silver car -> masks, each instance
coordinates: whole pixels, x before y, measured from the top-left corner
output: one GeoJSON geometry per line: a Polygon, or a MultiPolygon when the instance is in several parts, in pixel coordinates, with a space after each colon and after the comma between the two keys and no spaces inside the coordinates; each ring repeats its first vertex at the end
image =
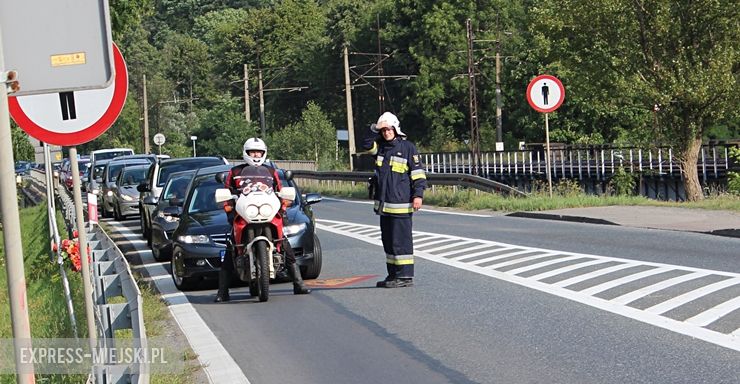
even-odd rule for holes
{"type": "Polygon", "coordinates": [[[114,184],[111,189],[112,197],[113,214],[116,220],[121,220],[130,215],[139,215],[139,211],[137,186],[146,179],[146,173],[149,167],[149,163],[144,165],[140,165],[124,166],[120,172],[114,184]]]}

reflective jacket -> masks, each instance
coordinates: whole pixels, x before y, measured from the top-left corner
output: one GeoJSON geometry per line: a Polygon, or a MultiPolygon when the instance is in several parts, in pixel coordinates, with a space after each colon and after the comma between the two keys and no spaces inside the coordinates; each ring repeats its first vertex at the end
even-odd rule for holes
{"type": "Polygon", "coordinates": [[[423,197],[423,193],[426,186],[426,175],[417,150],[414,144],[398,136],[389,142],[375,135],[366,138],[363,146],[370,154],[375,155],[375,181],[373,198],[375,202],[374,207],[375,212],[380,215],[403,216],[410,216],[413,212],[412,202],[414,197],[423,197]]]}

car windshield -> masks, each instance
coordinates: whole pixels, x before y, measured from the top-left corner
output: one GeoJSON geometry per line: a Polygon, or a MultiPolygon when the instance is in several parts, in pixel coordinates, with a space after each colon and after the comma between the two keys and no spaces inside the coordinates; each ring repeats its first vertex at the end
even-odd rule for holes
{"type": "Polygon", "coordinates": [[[223,188],[223,184],[217,182],[214,177],[208,177],[201,180],[194,188],[188,209],[188,213],[194,213],[215,211],[223,209],[219,205],[215,200],[215,191],[219,188],[223,188]]]}
{"type": "Polygon", "coordinates": [[[95,179],[101,177],[102,177],[106,164],[98,164],[100,165],[96,165],[94,170],[93,173],[93,178],[95,179]]]}
{"type": "Polygon", "coordinates": [[[128,168],[124,169],[121,178],[120,182],[122,186],[135,186],[146,180],[147,167],[136,167],[134,168],[128,168]]]}
{"type": "Polygon", "coordinates": [[[204,158],[200,159],[194,159],[189,161],[181,162],[166,163],[161,165],[159,171],[157,186],[162,188],[169,178],[174,173],[189,170],[195,170],[202,167],[206,167],[216,165],[222,165],[224,164],[222,160],[215,158],[204,158]]]}
{"type": "Polygon", "coordinates": [[[172,199],[172,198],[183,199],[188,185],[194,174],[187,174],[185,175],[181,175],[175,176],[169,180],[162,193],[162,200],[165,201],[172,199]]]}
{"type": "MultiPolygon", "coordinates": [[[[148,162],[137,160],[138,161],[124,162],[112,162],[112,164],[109,163],[108,170],[108,181],[112,181],[117,179],[122,169],[127,166],[150,164],[148,162]]],[[[146,173],[146,167],[145,170],[146,173]]]]}

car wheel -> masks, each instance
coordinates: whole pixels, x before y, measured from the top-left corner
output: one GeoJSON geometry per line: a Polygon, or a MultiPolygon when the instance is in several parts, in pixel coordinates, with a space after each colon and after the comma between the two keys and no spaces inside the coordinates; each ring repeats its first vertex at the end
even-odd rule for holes
{"type": "Polygon", "coordinates": [[[319,239],[315,234],[314,237],[314,253],[312,263],[300,269],[304,279],[316,279],[320,274],[322,267],[322,251],[319,239]]]}
{"type": "Polygon", "coordinates": [[[197,281],[193,278],[187,278],[180,276],[182,274],[176,271],[182,271],[184,268],[184,264],[182,251],[180,249],[176,249],[172,254],[171,263],[171,274],[174,283],[177,288],[182,291],[190,290],[196,287],[197,281]]]}

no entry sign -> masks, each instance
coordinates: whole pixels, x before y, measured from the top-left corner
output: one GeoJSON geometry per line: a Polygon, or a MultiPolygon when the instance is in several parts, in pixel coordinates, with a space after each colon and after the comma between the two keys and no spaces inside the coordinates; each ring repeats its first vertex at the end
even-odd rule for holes
{"type": "Polygon", "coordinates": [[[88,142],[96,138],[110,128],[118,117],[124,106],[128,89],[128,80],[127,69],[122,55],[117,46],[113,44],[115,75],[113,83],[108,87],[101,89],[10,97],[8,99],[10,113],[15,122],[26,132],[31,136],[43,142],[64,146],[72,146],[88,142]]]}
{"type": "Polygon", "coordinates": [[[540,75],[533,79],[529,84],[527,90],[527,100],[532,108],[539,112],[546,113],[552,112],[558,108],[563,103],[565,96],[565,90],[563,84],[556,77],[549,75],[540,75]]]}

